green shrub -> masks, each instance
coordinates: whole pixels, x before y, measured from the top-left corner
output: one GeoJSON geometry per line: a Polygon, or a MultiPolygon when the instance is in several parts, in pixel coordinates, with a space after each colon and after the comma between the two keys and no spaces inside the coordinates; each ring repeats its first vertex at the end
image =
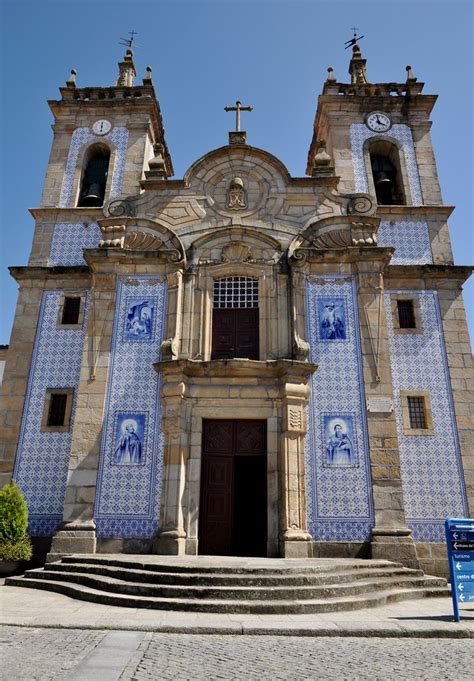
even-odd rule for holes
{"type": "Polygon", "coordinates": [[[20,540],[15,541],[5,540],[0,540],[0,560],[9,561],[13,561],[30,560],[33,552],[30,537],[25,537],[20,540]]]}
{"type": "Polygon", "coordinates": [[[13,481],[4,487],[0,492],[0,543],[4,541],[17,542],[22,540],[26,537],[26,533],[28,522],[28,513],[26,503],[19,489],[13,481]]]}

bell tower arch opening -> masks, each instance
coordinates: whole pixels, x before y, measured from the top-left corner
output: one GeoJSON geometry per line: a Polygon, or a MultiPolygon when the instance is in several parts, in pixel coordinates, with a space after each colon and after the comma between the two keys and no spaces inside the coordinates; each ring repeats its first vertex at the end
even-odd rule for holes
{"type": "Polygon", "coordinates": [[[369,146],[369,153],[371,170],[377,201],[379,205],[406,205],[407,201],[403,180],[398,147],[393,143],[387,140],[377,140],[371,142],[369,146]]]}
{"type": "Polygon", "coordinates": [[[103,205],[110,161],[110,150],[108,146],[102,143],[97,143],[92,145],[88,148],[84,157],[83,169],[78,202],[78,207],[99,207],[103,205]]]}

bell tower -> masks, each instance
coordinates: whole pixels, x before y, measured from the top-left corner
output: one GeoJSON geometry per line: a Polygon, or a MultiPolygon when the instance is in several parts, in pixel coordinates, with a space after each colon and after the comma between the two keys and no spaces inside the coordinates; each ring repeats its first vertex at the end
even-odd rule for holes
{"type": "MultiPolygon", "coordinates": [[[[164,180],[173,175],[173,166],[166,142],[161,110],[152,81],[151,68],[147,67],[141,86],[135,83],[136,73],[132,50],[128,49],[118,65],[118,77],[112,87],[79,87],[76,81],[77,73],[73,68],[64,88],[60,88],[61,99],[48,101],[54,117],[52,146],[47,168],[40,208],[32,211],[37,222],[30,263],[36,265],[55,264],[55,252],[59,235],[58,224],[94,225],[116,197],[139,194],[141,180],[149,173],[164,180]]],[[[81,248],[96,245],[98,232],[92,237],[93,226],[88,238],[83,238],[85,226],[79,234],[74,234],[74,239],[81,242],[81,248]]]]}
{"type": "MultiPolygon", "coordinates": [[[[430,118],[437,96],[423,93],[424,85],[407,65],[405,82],[373,82],[356,36],[348,44],[352,49],[348,84],[337,80],[331,67],[318,100],[306,174],[316,177],[320,176],[323,150],[334,165],[339,195],[348,196],[347,215],[357,218],[359,225],[375,220],[379,222],[371,241],[374,246],[371,263],[358,263],[355,269],[364,373],[369,377],[371,364],[379,367],[378,376],[365,381],[375,523],[372,529],[371,556],[400,557],[417,564],[413,542],[443,542],[443,520],[449,513],[442,493],[434,490],[454,490],[449,501],[461,516],[467,513],[464,480],[455,471],[472,467],[472,455],[466,443],[470,436],[467,421],[467,373],[471,361],[461,290],[471,268],[454,266],[447,221],[454,207],[443,204],[430,132],[430,118]],[[459,438],[445,435],[459,429],[459,438]],[[414,413],[418,408],[422,418],[419,423],[414,413]]],[[[424,566],[429,570],[434,561],[435,549],[431,555],[424,546],[424,566]]],[[[467,477],[467,494],[472,496],[472,478],[467,477]]]]}
{"type": "Polygon", "coordinates": [[[437,97],[423,94],[424,83],[419,83],[410,66],[406,66],[406,82],[370,83],[366,66],[367,60],[363,58],[359,44],[355,41],[349,66],[350,84],[337,81],[332,68],[328,68],[328,75],[318,102],[313,134],[308,156],[307,174],[312,175],[318,140],[325,140],[329,154],[333,156],[336,174],[340,177],[339,190],[343,192],[362,192],[371,194],[376,199],[379,206],[398,205],[409,207],[440,206],[442,201],[430,134],[431,122],[429,118],[437,97]]]}

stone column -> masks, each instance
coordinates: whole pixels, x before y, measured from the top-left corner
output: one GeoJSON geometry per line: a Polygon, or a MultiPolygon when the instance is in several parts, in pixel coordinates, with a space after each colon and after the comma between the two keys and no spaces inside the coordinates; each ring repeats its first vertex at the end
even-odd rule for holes
{"type": "Polygon", "coordinates": [[[80,380],[77,393],[76,408],[64,506],[63,523],[53,539],[47,561],[53,561],[68,553],[94,553],[96,549],[95,523],[93,519],[104,405],[105,400],[115,307],[115,273],[108,271],[94,273],[87,326],[81,367],[80,380]]]}
{"type": "Polygon", "coordinates": [[[283,423],[281,437],[281,458],[280,473],[281,495],[280,522],[280,555],[287,558],[306,558],[312,556],[312,544],[311,537],[307,530],[304,449],[304,440],[307,429],[306,418],[306,409],[309,397],[309,386],[300,379],[298,382],[287,382],[282,385],[283,407],[283,423]]]}
{"type": "MultiPolygon", "coordinates": [[[[162,430],[165,436],[163,478],[163,485],[160,509],[160,529],[152,547],[153,553],[171,555],[185,555],[186,533],[184,527],[184,518],[182,502],[185,489],[186,477],[186,466],[189,453],[189,429],[183,411],[185,407],[183,400],[185,389],[184,375],[180,372],[169,375],[163,373],[163,383],[161,392],[163,413],[162,424],[162,430]]],[[[160,362],[154,368],[160,367],[160,362]]]]}
{"type": "Polygon", "coordinates": [[[375,515],[375,525],[372,531],[371,551],[373,559],[385,559],[400,562],[409,567],[419,567],[415,545],[411,536],[411,531],[406,525],[395,414],[393,410],[393,394],[387,326],[383,303],[383,262],[363,259],[358,262],[359,311],[361,335],[361,347],[366,399],[375,406],[367,412],[373,499],[375,515]]]}

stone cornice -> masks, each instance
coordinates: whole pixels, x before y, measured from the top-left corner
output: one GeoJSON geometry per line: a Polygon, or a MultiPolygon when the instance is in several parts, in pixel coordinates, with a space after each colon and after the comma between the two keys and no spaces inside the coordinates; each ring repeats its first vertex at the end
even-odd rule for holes
{"type": "Polygon", "coordinates": [[[8,268],[11,275],[17,282],[32,279],[46,279],[52,277],[63,278],[89,278],[91,273],[89,266],[56,266],[52,267],[32,266],[13,266],[8,268]]]}
{"type": "Polygon", "coordinates": [[[426,264],[422,265],[389,265],[386,270],[385,274],[386,286],[389,286],[391,280],[400,279],[413,279],[414,282],[425,282],[428,280],[434,280],[443,281],[447,280],[456,281],[461,285],[471,276],[474,266],[445,264],[426,264]]]}
{"type": "Polygon", "coordinates": [[[378,206],[376,213],[376,216],[380,218],[380,220],[396,219],[395,216],[399,216],[399,219],[404,220],[408,220],[411,218],[417,220],[422,219],[423,215],[431,216],[440,215],[445,219],[449,218],[456,207],[449,205],[422,205],[418,206],[406,205],[394,205],[392,206],[378,206]]]}
{"type": "Polygon", "coordinates": [[[298,379],[298,382],[306,382],[310,375],[317,369],[317,365],[313,363],[287,359],[261,361],[245,359],[214,360],[204,361],[185,359],[159,361],[153,365],[158,373],[169,375],[210,378],[217,377],[227,378],[228,377],[274,379],[298,379]]]}
{"type": "Polygon", "coordinates": [[[92,222],[96,222],[104,216],[102,207],[98,208],[71,208],[52,206],[43,206],[45,207],[31,208],[29,210],[30,214],[37,220],[46,218],[48,221],[55,222],[83,223],[88,224],[92,222]]]}

